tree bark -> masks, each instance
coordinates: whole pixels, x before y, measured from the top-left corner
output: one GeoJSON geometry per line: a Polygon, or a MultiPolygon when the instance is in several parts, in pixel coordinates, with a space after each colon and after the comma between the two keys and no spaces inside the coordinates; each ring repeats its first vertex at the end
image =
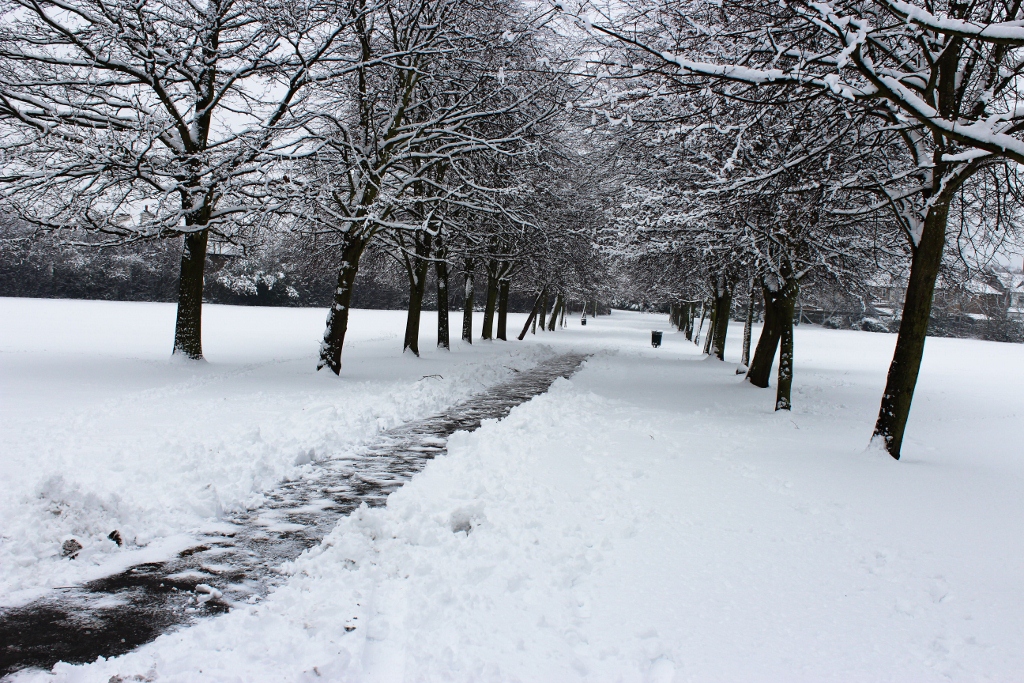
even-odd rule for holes
{"type": "Polygon", "coordinates": [[[777,293],[773,293],[767,286],[762,285],[762,291],[764,299],[764,320],[761,333],[752,359],[746,377],[753,385],[766,389],[769,385],[771,370],[781,334],[780,319],[777,307],[777,293]]]}
{"type": "Polygon", "coordinates": [[[744,327],[742,347],[741,365],[745,368],[749,366],[752,328],[754,308],[754,299],[755,293],[754,280],[752,277],[749,292],[749,296],[744,327]]]}
{"type": "Polygon", "coordinates": [[[346,240],[342,253],[342,262],[339,270],[338,281],[333,303],[328,315],[324,339],[321,345],[318,370],[327,367],[336,374],[340,374],[342,349],[346,332],[351,300],[360,257],[366,244],[365,240],[346,235],[346,240]]]}
{"type": "Polygon", "coordinates": [[[483,323],[482,335],[482,339],[493,339],[494,315],[497,301],[498,291],[498,283],[496,275],[497,266],[493,262],[487,269],[487,285],[486,300],[483,323]]]}
{"type": "Polygon", "coordinates": [[[733,286],[727,281],[716,293],[714,322],[712,326],[712,352],[719,360],[723,360],[732,302],[733,286]]]}
{"type": "Polygon", "coordinates": [[[465,274],[464,302],[462,328],[462,340],[467,343],[472,344],[472,322],[474,302],[474,263],[472,259],[466,259],[464,264],[465,274]]]}
{"type": "Polygon", "coordinates": [[[419,357],[418,341],[423,298],[425,293],[427,276],[430,263],[429,258],[430,252],[431,238],[429,234],[416,235],[415,257],[411,262],[407,262],[407,273],[409,277],[410,293],[403,351],[409,350],[419,357]]]}
{"type": "Polygon", "coordinates": [[[520,341],[524,339],[532,324],[534,334],[536,331],[536,322],[537,318],[545,292],[545,289],[539,292],[531,311],[522,331],[518,337],[520,341]]]}
{"type": "Polygon", "coordinates": [[[403,347],[403,351],[408,350],[412,351],[416,356],[420,356],[418,345],[419,326],[422,308],[422,302],[425,291],[427,263],[422,266],[417,266],[414,271],[416,275],[410,283],[410,297],[407,314],[407,319],[403,347]]]}
{"type": "Polygon", "coordinates": [[[448,273],[447,251],[439,235],[437,241],[435,268],[437,304],[437,348],[450,349],[450,331],[448,285],[448,273]]]}
{"type": "Polygon", "coordinates": [[[553,308],[550,315],[548,331],[554,331],[556,326],[559,312],[562,305],[562,296],[559,292],[556,296],[553,308]]]}
{"type": "Polygon", "coordinates": [[[539,327],[543,332],[546,328],[546,320],[548,300],[547,290],[543,291],[540,309],[538,314],[539,320],[539,327]]]}
{"type": "Polygon", "coordinates": [[[199,360],[203,358],[201,324],[205,263],[209,232],[205,229],[185,235],[182,251],[174,343],[172,355],[181,354],[191,359],[199,360]]]}
{"type": "Polygon", "coordinates": [[[497,320],[497,338],[507,342],[507,317],[508,301],[510,289],[510,281],[504,279],[499,280],[498,295],[497,320]]]}
{"type": "Polygon", "coordinates": [[[700,336],[703,329],[703,326],[707,311],[706,301],[701,301],[701,310],[699,323],[696,329],[695,334],[693,340],[695,345],[699,345],[700,341],[700,336]]]}
{"type": "Polygon", "coordinates": [[[691,302],[687,302],[684,304],[685,326],[685,336],[688,341],[692,341],[694,329],[693,326],[695,314],[695,305],[691,302]]]}
{"type": "Polygon", "coordinates": [[[794,351],[793,346],[794,310],[799,286],[792,280],[782,291],[777,304],[777,311],[780,334],[779,338],[780,356],[777,391],[776,410],[791,410],[791,393],[793,374],[794,351]]]}
{"type": "Polygon", "coordinates": [[[713,340],[717,317],[717,297],[712,299],[710,310],[710,314],[708,323],[709,327],[705,336],[705,340],[703,352],[704,355],[710,355],[711,351],[711,345],[713,340]]]}
{"type": "Polygon", "coordinates": [[[913,255],[900,327],[895,350],[888,374],[887,381],[874,431],[874,438],[881,438],[888,453],[898,460],[923,355],[935,286],[944,247],[949,205],[945,203],[933,205],[925,219],[920,241],[913,255]]]}

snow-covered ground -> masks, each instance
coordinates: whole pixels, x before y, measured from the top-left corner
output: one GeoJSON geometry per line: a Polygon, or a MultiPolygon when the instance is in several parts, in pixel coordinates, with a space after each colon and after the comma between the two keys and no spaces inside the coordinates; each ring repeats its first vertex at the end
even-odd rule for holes
{"type": "Polygon", "coordinates": [[[297,470],[296,463],[343,453],[395,424],[433,414],[551,353],[534,345],[480,344],[437,353],[427,331],[436,319],[425,315],[422,359],[401,353],[404,312],[354,310],[340,378],[314,369],[327,311],[318,309],[251,308],[209,305],[204,308],[204,364],[170,360],[175,308],[166,304],[0,298],[0,582],[0,606],[23,603],[50,586],[68,585],[130,564],[164,558],[192,542],[192,535],[226,508],[259,505],[263,492],[297,470]],[[86,546],[74,563],[61,558],[61,543],[71,537],[86,546]],[[129,546],[120,550],[106,535],[118,529],[129,546]]]}
{"type": "Polygon", "coordinates": [[[477,344],[418,359],[400,356],[401,313],[356,311],[342,379],[312,372],[323,311],[207,307],[205,367],[167,361],[173,310],[160,305],[0,300],[3,438],[0,563],[5,600],[23,599],[45,585],[73,581],[125,555],[103,537],[115,523],[153,551],[215,518],[218,507],[252,504],[309,449],[328,457],[396,422],[429,413],[555,351],[572,348],[595,352],[579,375],[471,434],[455,434],[447,455],[434,461],[379,509],[359,511],[343,521],[321,546],[290,565],[288,582],[262,602],[170,634],[121,658],[21,675],[26,680],[289,681],[1014,681],[1024,669],[1024,457],[1020,452],[1024,346],[931,338],[900,463],[867,448],[894,336],[798,327],[793,412],[774,413],[774,391],[751,387],[734,374],[741,330],[732,328],[726,363],[706,358],[674,331],[657,351],[649,346],[649,329],[668,329],[664,316],[618,313],[520,342],[477,344]],[[75,562],[56,558],[65,535],[86,538],[86,552],[75,562]]]}

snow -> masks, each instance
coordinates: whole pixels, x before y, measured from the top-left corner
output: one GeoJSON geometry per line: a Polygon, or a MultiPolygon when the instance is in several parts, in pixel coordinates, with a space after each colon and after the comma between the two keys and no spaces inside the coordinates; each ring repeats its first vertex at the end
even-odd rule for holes
{"type": "Polygon", "coordinates": [[[353,310],[342,379],[315,369],[326,312],[320,309],[264,309],[208,305],[204,307],[204,347],[208,363],[170,360],[174,305],[0,298],[0,444],[0,568],[0,606],[24,603],[50,587],[72,584],[140,562],[156,561],[153,544],[175,537],[159,555],[166,558],[191,543],[188,534],[202,530],[228,508],[258,506],[264,493],[309,459],[342,455],[385,428],[434,413],[534,363],[544,349],[480,344],[446,353],[435,351],[429,337],[433,316],[423,316],[423,358],[400,354],[404,313],[353,310]],[[86,546],[74,563],[60,557],[60,544],[72,536],[86,546]],[[117,528],[127,543],[122,549],[106,537],[117,528]]]}
{"type": "Polygon", "coordinates": [[[995,42],[1018,44],[1024,40],[1024,30],[1017,21],[994,22],[982,25],[976,23],[934,14],[912,4],[898,0],[885,0],[890,8],[910,21],[937,32],[995,42]]]}
{"type": "MultiPolygon", "coordinates": [[[[900,463],[867,446],[895,336],[798,326],[793,412],[774,412],[774,391],[754,388],[735,375],[742,329],[732,326],[725,363],[703,357],[680,333],[666,332],[662,348],[651,349],[649,331],[665,327],[665,317],[619,312],[518,342],[482,344],[415,359],[400,356],[401,315],[355,310],[342,379],[312,373],[324,311],[208,308],[206,368],[170,365],[161,333],[147,330],[164,316],[159,305],[0,301],[3,315],[22,330],[4,333],[0,354],[3,370],[5,423],[3,576],[7,586],[26,573],[8,563],[9,527],[58,543],[64,516],[50,520],[34,498],[56,470],[81,500],[120,500],[107,514],[128,514],[138,535],[217,522],[212,510],[198,512],[202,482],[216,483],[221,506],[246,501],[275,477],[286,476],[302,448],[331,456],[372,435],[377,414],[390,423],[429,411],[501,376],[493,361],[526,364],[554,350],[585,350],[594,354],[577,375],[477,431],[453,435],[448,451],[390,497],[386,508],[361,509],[343,520],[325,542],[286,567],[287,581],[262,602],[172,633],[120,658],[21,674],[16,680],[301,681],[867,681],[1014,680],[1024,666],[1020,635],[1024,631],[1023,464],[1018,450],[1024,346],[930,338],[900,463]],[[400,396],[433,371],[446,378],[436,391],[401,404],[400,396]],[[372,405],[356,418],[327,409],[372,405]],[[122,313],[131,315],[131,335],[115,330],[122,313]],[[183,450],[162,440],[180,431],[183,450]],[[260,446],[245,440],[258,426],[260,446]]],[[[37,557],[34,574],[71,573],[72,561],[37,557]]],[[[73,513],[99,520],[98,508],[83,504],[73,513]]]]}

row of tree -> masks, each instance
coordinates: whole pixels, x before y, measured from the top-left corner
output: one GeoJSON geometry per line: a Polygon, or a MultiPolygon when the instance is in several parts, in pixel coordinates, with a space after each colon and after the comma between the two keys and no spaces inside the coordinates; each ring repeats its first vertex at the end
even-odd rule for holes
{"type": "Polygon", "coordinates": [[[630,161],[623,183],[626,198],[615,215],[612,240],[626,257],[678,264],[661,289],[675,301],[711,299],[714,311],[727,311],[736,286],[761,289],[766,321],[747,377],[763,387],[777,348],[781,348],[778,409],[790,407],[793,309],[801,287],[816,279],[864,286],[880,273],[898,271],[909,261],[897,342],[874,432],[889,453],[898,459],[921,362],[936,283],[950,252],[974,261],[1015,238],[1020,216],[1018,164],[1024,160],[1024,112],[1017,89],[1024,64],[1024,11],[1017,0],[828,0],[824,2],[757,0],[627,0],[611,9],[589,2],[562,8],[601,48],[588,69],[602,83],[589,105],[632,133],[625,133],[630,161]]]}
{"type": "Polygon", "coordinates": [[[484,337],[489,337],[494,316],[502,337],[511,279],[516,276],[563,290],[582,291],[596,275],[592,216],[601,209],[578,188],[585,180],[553,124],[575,92],[567,80],[565,44],[546,26],[550,15],[508,0],[384,0],[246,2],[227,0],[192,3],[179,0],[45,2],[5,0],[0,4],[0,136],[3,148],[0,196],[17,219],[74,245],[111,246],[165,238],[182,239],[173,353],[202,358],[201,312],[210,247],[264,242],[283,232],[303,239],[320,265],[333,264],[336,280],[319,365],[339,372],[354,284],[362,261],[388,259],[402,266],[408,279],[409,313],[404,346],[418,354],[419,318],[429,270],[437,282],[439,345],[448,347],[448,279],[454,262],[462,267],[465,306],[474,306],[474,272],[486,272],[484,337]]]}
{"type": "Polygon", "coordinates": [[[406,349],[416,352],[428,279],[435,283],[439,346],[448,348],[450,301],[464,306],[462,337],[470,342],[473,306],[485,310],[483,338],[504,338],[512,283],[534,303],[527,327],[551,325],[574,300],[670,304],[673,320],[691,336],[707,316],[706,352],[722,359],[733,300],[747,301],[743,360],[751,383],[766,387],[776,354],[780,354],[777,409],[791,407],[794,311],[802,291],[863,293],[884,280],[905,284],[898,339],[875,429],[875,437],[898,458],[924,348],[936,283],[957,268],[978,269],[1019,244],[1019,163],[1024,161],[1024,113],[1016,90],[1024,60],[1024,10],[1016,0],[789,0],[625,0],[610,6],[585,1],[547,5],[510,0],[205,0],[0,0],[0,197],[6,213],[50,239],[94,248],[176,237],[181,243],[174,352],[201,359],[201,311],[210,249],[292,241],[301,244],[311,268],[330,273],[330,306],[319,364],[338,374],[359,269],[400,273],[407,295],[406,349]],[[750,359],[750,324],[756,302],[765,325],[750,359]]]}

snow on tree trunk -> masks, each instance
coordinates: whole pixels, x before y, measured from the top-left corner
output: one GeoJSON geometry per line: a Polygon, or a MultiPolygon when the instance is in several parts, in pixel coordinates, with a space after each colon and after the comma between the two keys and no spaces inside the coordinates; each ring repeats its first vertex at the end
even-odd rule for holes
{"type": "Polygon", "coordinates": [[[321,345],[318,370],[327,367],[336,374],[340,374],[342,352],[355,280],[361,255],[366,243],[363,239],[346,236],[345,243],[342,253],[342,262],[339,270],[338,281],[333,303],[328,315],[324,339],[321,345]]]}
{"type": "Polygon", "coordinates": [[[703,355],[710,355],[711,351],[711,347],[715,331],[718,313],[717,302],[718,304],[717,297],[712,299],[710,307],[710,312],[708,330],[705,337],[705,341],[703,351],[703,355]]]}
{"type": "Polygon", "coordinates": [[[780,356],[776,404],[775,410],[790,410],[794,355],[793,336],[795,304],[798,287],[794,281],[791,286],[786,287],[778,300],[777,309],[780,334],[779,340],[780,356]]]}
{"type": "Polygon", "coordinates": [[[706,301],[701,301],[701,310],[699,323],[696,329],[693,340],[695,345],[699,345],[701,332],[702,332],[707,310],[706,301]]]}
{"type": "Polygon", "coordinates": [[[554,305],[550,314],[548,327],[548,331],[554,331],[556,326],[559,312],[562,305],[562,293],[556,294],[554,305]]]}
{"type": "Polygon", "coordinates": [[[546,290],[542,290],[537,297],[522,331],[518,337],[520,341],[524,339],[527,332],[531,327],[534,334],[536,333],[536,323],[539,311],[541,310],[542,300],[546,290]]]}
{"type": "Polygon", "coordinates": [[[715,303],[715,314],[712,329],[712,353],[720,360],[724,360],[724,352],[729,323],[732,300],[732,283],[724,282],[717,292],[715,303]]]}
{"type": "Polygon", "coordinates": [[[742,348],[741,365],[745,368],[749,366],[752,328],[754,308],[755,290],[754,280],[752,277],[749,291],[749,295],[744,326],[742,348]]]}

